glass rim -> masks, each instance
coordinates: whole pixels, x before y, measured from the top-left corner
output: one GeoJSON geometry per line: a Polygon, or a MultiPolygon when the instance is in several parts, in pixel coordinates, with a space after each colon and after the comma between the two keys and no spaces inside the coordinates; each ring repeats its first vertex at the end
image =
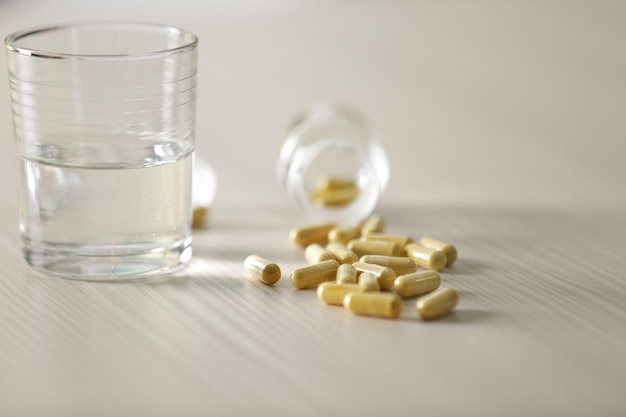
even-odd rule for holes
{"type": "Polygon", "coordinates": [[[11,33],[5,37],[4,41],[7,51],[13,53],[40,58],[63,59],[100,60],[121,59],[129,59],[150,58],[174,54],[193,49],[197,47],[198,41],[198,37],[193,33],[182,29],[178,27],[164,24],[126,21],[87,21],[85,22],[69,23],[39,26],[16,31],[11,33]],[[71,53],[48,51],[29,47],[19,46],[20,39],[45,32],[51,32],[70,28],[90,27],[103,26],[122,26],[138,28],[148,28],[161,30],[165,33],[167,31],[181,35],[188,36],[190,40],[176,47],[157,50],[148,50],[144,52],[109,54],[101,54],[71,53]]]}

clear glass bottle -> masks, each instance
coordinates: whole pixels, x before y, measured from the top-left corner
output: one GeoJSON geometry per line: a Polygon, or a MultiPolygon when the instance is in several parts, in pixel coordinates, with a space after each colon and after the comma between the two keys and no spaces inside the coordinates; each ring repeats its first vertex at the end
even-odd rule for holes
{"type": "Polygon", "coordinates": [[[296,116],[289,127],[286,139],[282,147],[278,163],[278,177],[287,194],[312,221],[335,221],[341,223],[362,221],[373,212],[387,184],[389,177],[389,162],[382,144],[359,114],[349,108],[333,105],[318,105],[296,116]]]}
{"type": "Polygon", "coordinates": [[[208,224],[209,213],[217,190],[217,177],[215,171],[210,163],[205,159],[196,153],[194,156],[194,160],[192,174],[192,205],[193,211],[192,226],[197,229],[204,227],[208,224]]]}

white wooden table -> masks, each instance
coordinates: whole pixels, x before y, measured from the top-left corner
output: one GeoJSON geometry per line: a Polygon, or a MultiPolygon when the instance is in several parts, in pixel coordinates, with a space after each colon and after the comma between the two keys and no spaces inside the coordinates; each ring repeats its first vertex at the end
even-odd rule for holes
{"type": "Polygon", "coordinates": [[[626,106],[626,9],[621,2],[430,3],[321,2],[317,4],[270,2],[264,7],[250,3],[201,5],[182,0],[175,10],[164,2],[128,4],[116,0],[99,5],[64,0],[53,2],[0,2],[0,27],[4,33],[36,24],[67,20],[119,18],[168,22],[195,31],[201,38],[198,102],[198,148],[215,166],[220,182],[209,228],[194,233],[194,258],[186,270],[163,281],[139,284],[90,283],[47,278],[31,270],[22,259],[18,243],[14,156],[6,80],[0,77],[0,174],[0,416],[169,415],[263,416],[378,415],[475,416],[622,416],[626,414],[626,187],[624,110],[626,106]],[[273,174],[286,119],[301,106],[328,97],[359,107],[382,135],[392,163],[392,180],[378,211],[387,221],[389,233],[436,236],[458,245],[460,261],[442,274],[444,283],[460,290],[461,302],[455,313],[434,323],[418,320],[412,300],[407,300],[400,320],[364,318],[319,303],[314,290],[294,290],[287,281],[290,270],[304,264],[303,253],[288,242],[289,228],[307,221],[286,201],[273,174]],[[283,279],[273,288],[248,279],[242,268],[243,258],[255,251],[277,261],[284,269],[283,279]]]}

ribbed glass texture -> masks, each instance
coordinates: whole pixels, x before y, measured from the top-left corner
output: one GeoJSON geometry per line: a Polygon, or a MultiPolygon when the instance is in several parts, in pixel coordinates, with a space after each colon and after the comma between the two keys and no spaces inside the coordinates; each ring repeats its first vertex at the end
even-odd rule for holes
{"type": "Polygon", "coordinates": [[[26,259],[38,268],[54,274],[78,278],[124,278],[163,274],[190,258],[190,217],[191,163],[194,145],[197,56],[197,37],[174,27],[145,24],[105,22],[38,28],[11,34],[5,40],[19,175],[20,209],[20,227],[26,259]]]}

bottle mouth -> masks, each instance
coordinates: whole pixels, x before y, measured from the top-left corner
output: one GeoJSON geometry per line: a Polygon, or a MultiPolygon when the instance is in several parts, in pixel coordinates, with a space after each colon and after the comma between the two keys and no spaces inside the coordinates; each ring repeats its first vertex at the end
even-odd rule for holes
{"type": "Polygon", "coordinates": [[[294,154],[290,169],[287,174],[286,185],[296,203],[312,220],[331,220],[343,223],[362,221],[374,211],[381,192],[381,179],[377,177],[376,172],[364,150],[339,140],[327,140],[307,147],[294,154]]]}

